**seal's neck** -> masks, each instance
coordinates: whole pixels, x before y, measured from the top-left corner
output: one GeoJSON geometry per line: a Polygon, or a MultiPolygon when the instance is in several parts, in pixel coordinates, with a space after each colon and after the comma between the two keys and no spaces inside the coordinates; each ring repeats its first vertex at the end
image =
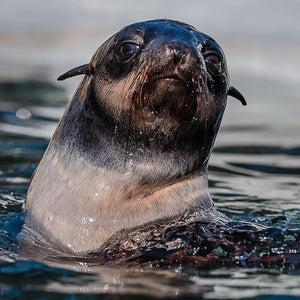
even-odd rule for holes
{"type": "MultiPolygon", "coordinates": [[[[63,250],[68,249],[75,253],[83,253],[96,250],[113,234],[123,229],[135,228],[145,224],[173,218],[189,211],[209,211],[214,207],[210,198],[207,185],[207,178],[205,173],[197,172],[165,184],[150,184],[146,182],[141,183],[137,175],[132,173],[124,174],[115,169],[108,169],[104,167],[96,167],[83,158],[75,153],[70,154],[66,148],[56,149],[52,148],[47,151],[37,170],[30,187],[27,198],[26,207],[29,213],[26,223],[39,231],[44,236],[49,237],[55,247],[63,250]]],[[[151,173],[156,170],[147,170],[151,173]]]]}

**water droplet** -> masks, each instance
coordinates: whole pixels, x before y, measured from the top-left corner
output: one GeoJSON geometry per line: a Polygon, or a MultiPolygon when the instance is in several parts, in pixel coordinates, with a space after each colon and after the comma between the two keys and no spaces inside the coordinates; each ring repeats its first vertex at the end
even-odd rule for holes
{"type": "Polygon", "coordinates": [[[27,119],[31,118],[31,112],[28,110],[24,108],[21,108],[16,111],[16,115],[19,119],[23,120],[27,120],[27,119]]]}
{"type": "Polygon", "coordinates": [[[234,259],[241,261],[243,261],[247,259],[250,255],[249,253],[245,252],[244,253],[234,257],[236,258],[234,259]]]}
{"type": "Polygon", "coordinates": [[[82,224],[88,224],[95,223],[95,219],[94,218],[86,217],[82,217],[84,218],[80,218],[82,219],[80,220],[82,224]]]}

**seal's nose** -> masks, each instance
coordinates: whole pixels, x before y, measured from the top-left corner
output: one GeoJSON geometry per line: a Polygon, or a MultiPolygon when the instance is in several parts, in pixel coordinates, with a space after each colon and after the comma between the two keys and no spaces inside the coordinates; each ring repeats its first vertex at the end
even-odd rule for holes
{"type": "Polygon", "coordinates": [[[187,53],[182,49],[174,49],[170,51],[173,53],[174,59],[174,64],[176,65],[180,62],[181,58],[187,53]]]}
{"type": "Polygon", "coordinates": [[[179,67],[183,67],[196,62],[197,58],[197,55],[195,49],[193,49],[190,45],[180,42],[182,43],[176,42],[171,42],[166,45],[166,57],[168,57],[169,62],[173,62],[174,66],[179,67]]]}

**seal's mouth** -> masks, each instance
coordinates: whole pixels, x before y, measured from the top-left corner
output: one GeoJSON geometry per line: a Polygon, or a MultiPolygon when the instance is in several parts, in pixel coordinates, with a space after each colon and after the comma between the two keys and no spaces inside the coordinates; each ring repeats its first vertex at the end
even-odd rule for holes
{"type": "Polygon", "coordinates": [[[156,79],[159,80],[174,81],[179,81],[184,83],[186,82],[177,76],[165,76],[167,77],[163,77],[156,79]]]}
{"type": "Polygon", "coordinates": [[[174,90],[186,90],[186,91],[191,88],[192,82],[198,81],[197,80],[193,74],[186,74],[186,72],[181,72],[177,70],[173,71],[173,70],[170,71],[162,72],[156,75],[149,76],[148,79],[148,85],[154,87],[155,89],[155,93],[158,93],[163,94],[165,89],[165,91],[174,90]]]}
{"type": "Polygon", "coordinates": [[[188,80],[187,79],[184,75],[177,71],[173,72],[170,72],[165,74],[161,74],[158,76],[153,78],[152,80],[155,81],[161,80],[165,80],[169,82],[180,82],[186,84],[187,84],[188,80]]]}
{"type": "Polygon", "coordinates": [[[168,117],[190,120],[199,112],[201,103],[206,101],[206,87],[204,84],[205,80],[202,80],[202,74],[195,68],[185,68],[184,70],[170,65],[168,69],[158,68],[154,71],[149,71],[149,68],[145,74],[145,79],[141,78],[138,80],[139,84],[133,89],[136,91],[136,97],[133,102],[139,106],[154,112],[157,115],[164,114],[168,117]]]}

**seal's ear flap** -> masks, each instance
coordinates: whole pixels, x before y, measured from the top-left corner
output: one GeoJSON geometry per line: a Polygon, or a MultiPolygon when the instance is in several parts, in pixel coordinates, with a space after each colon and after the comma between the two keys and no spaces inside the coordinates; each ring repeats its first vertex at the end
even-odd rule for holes
{"type": "Polygon", "coordinates": [[[231,96],[239,100],[240,100],[240,101],[244,106],[248,104],[247,103],[245,99],[241,93],[235,88],[232,86],[231,85],[228,91],[227,95],[231,96]]]}
{"type": "Polygon", "coordinates": [[[93,74],[92,67],[91,68],[90,64],[85,64],[72,69],[63,74],[56,79],[59,81],[61,81],[71,77],[84,74],[91,75],[93,74]]]}

